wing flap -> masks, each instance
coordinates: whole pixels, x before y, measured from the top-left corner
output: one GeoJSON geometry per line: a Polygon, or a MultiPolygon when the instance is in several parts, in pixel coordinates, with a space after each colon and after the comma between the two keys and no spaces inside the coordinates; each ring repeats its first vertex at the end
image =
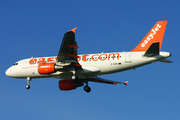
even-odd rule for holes
{"type": "Polygon", "coordinates": [[[88,78],[88,81],[97,82],[101,83],[112,84],[116,85],[119,84],[125,84],[127,86],[128,81],[124,82],[120,82],[111,80],[105,79],[99,77],[96,77],[92,78],[88,78]]]}

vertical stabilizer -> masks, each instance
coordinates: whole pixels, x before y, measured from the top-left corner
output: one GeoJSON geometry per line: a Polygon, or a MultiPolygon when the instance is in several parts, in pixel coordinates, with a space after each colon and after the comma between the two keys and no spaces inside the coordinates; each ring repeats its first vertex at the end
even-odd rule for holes
{"type": "Polygon", "coordinates": [[[152,43],[159,42],[159,49],[160,51],[161,47],[165,31],[167,23],[167,20],[163,20],[165,21],[158,21],[148,33],[136,47],[136,48],[131,51],[131,52],[146,51],[147,51],[152,44],[152,43]]]}

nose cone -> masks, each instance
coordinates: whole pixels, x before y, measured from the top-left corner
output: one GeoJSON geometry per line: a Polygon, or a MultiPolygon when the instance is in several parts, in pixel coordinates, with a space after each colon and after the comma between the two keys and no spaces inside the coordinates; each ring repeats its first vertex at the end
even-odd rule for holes
{"type": "Polygon", "coordinates": [[[6,75],[10,77],[10,69],[7,69],[5,73],[6,75]]]}
{"type": "Polygon", "coordinates": [[[5,74],[10,77],[16,77],[16,75],[13,71],[11,66],[10,68],[6,70],[5,74]]]}

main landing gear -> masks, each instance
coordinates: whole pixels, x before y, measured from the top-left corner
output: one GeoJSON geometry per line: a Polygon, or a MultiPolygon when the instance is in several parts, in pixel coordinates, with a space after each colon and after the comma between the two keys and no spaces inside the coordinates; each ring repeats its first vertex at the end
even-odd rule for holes
{"type": "MultiPolygon", "coordinates": [[[[92,90],[91,89],[88,85],[88,81],[82,81],[87,84],[84,86],[84,90],[88,93],[92,90]]],[[[77,80],[78,81],[79,80],[77,76],[73,75],[72,78],[72,80],[77,80]]]]}
{"type": "Polygon", "coordinates": [[[27,83],[25,87],[26,89],[30,89],[30,84],[29,86],[31,79],[30,77],[27,77],[27,83]]]}
{"type": "Polygon", "coordinates": [[[88,94],[91,90],[91,89],[88,85],[88,83],[87,81],[85,87],[84,85],[84,89],[88,94]]]}
{"type": "Polygon", "coordinates": [[[88,94],[91,90],[91,89],[87,84],[85,87],[84,85],[84,89],[88,94]]]}

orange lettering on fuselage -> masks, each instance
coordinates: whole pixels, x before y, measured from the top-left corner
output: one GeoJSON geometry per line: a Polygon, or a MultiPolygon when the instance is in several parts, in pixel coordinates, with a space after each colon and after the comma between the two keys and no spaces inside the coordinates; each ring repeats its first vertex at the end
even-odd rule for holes
{"type": "Polygon", "coordinates": [[[85,58],[90,55],[82,55],[82,61],[85,62],[89,60],[85,58]]]}
{"type": "Polygon", "coordinates": [[[107,54],[101,54],[99,57],[100,60],[102,61],[106,60],[107,56],[107,54]],[[104,58],[104,56],[105,56],[105,57],[104,58]]]}
{"type": "Polygon", "coordinates": [[[91,59],[93,61],[97,61],[98,59],[97,60],[98,56],[100,55],[96,54],[92,56],[91,59]],[[97,58],[95,57],[96,55],[97,57],[97,58]]]}
{"type": "Polygon", "coordinates": [[[32,64],[36,64],[37,60],[38,59],[34,58],[30,60],[29,63],[29,64],[34,65],[32,64]]]}
{"type": "Polygon", "coordinates": [[[110,53],[108,54],[95,54],[90,57],[87,57],[90,55],[86,55],[78,56],[79,59],[77,60],[80,61],[82,60],[83,62],[92,61],[96,61],[100,60],[101,61],[110,60],[111,57],[114,61],[115,58],[117,58],[118,61],[120,56],[119,53],[110,53]]]}
{"type": "Polygon", "coordinates": [[[44,63],[45,62],[45,58],[39,58],[38,61],[38,63],[44,63]]]}
{"type": "Polygon", "coordinates": [[[51,57],[47,58],[37,58],[39,59],[35,58],[31,59],[29,62],[30,66],[31,65],[42,63],[51,62],[57,60],[57,57],[51,57]]]}
{"type": "Polygon", "coordinates": [[[116,54],[118,55],[117,58],[118,61],[119,59],[119,53],[111,53],[108,55],[108,60],[110,60],[110,56],[113,55],[113,61],[114,59],[116,54]]]}
{"type": "MultiPolygon", "coordinates": [[[[78,60],[76,61],[80,61],[82,60],[83,62],[92,61],[96,61],[100,60],[101,61],[110,60],[111,57],[114,61],[115,56],[116,57],[118,61],[120,56],[119,53],[110,53],[108,54],[95,54],[90,57],[90,56],[86,54],[87,55],[84,55],[78,56],[78,60]]],[[[35,58],[31,59],[29,62],[30,65],[33,65],[41,63],[52,62],[57,60],[57,57],[51,57],[47,58],[37,58],[39,59],[35,58]]]]}
{"type": "Polygon", "coordinates": [[[57,57],[51,57],[46,59],[48,60],[46,61],[51,62],[57,60],[57,57]]]}

